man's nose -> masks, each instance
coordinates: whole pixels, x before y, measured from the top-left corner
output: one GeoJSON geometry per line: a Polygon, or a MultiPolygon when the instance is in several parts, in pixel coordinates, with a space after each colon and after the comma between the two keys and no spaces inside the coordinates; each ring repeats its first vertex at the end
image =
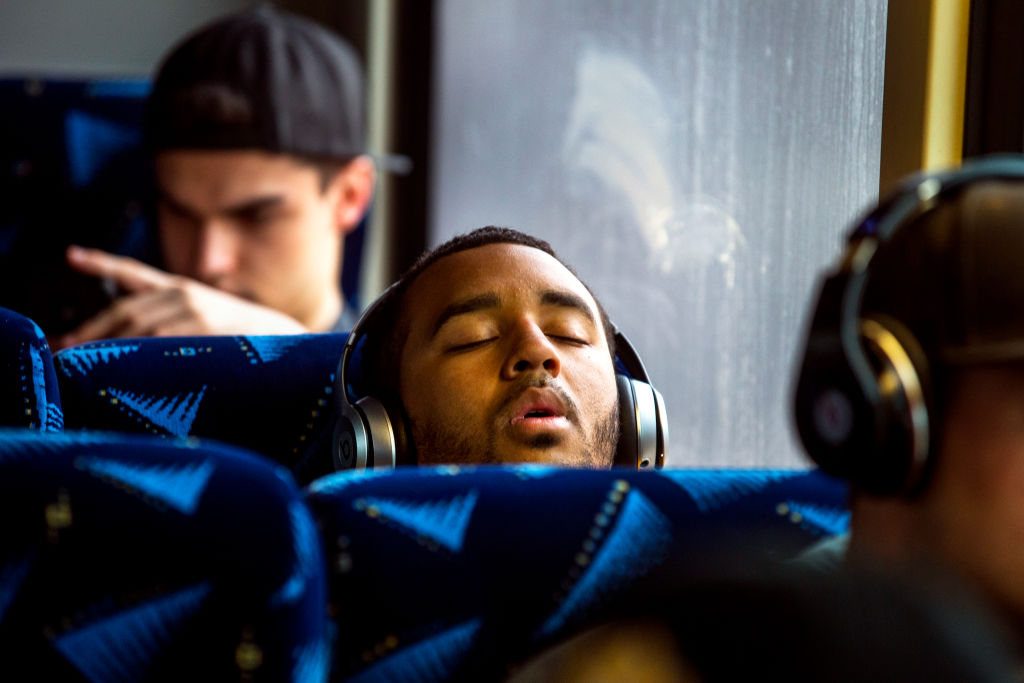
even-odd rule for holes
{"type": "Polygon", "coordinates": [[[215,282],[217,278],[232,272],[236,269],[238,260],[239,237],[234,230],[217,221],[210,221],[200,226],[196,249],[196,259],[195,270],[197,278],[204,282],[211,283],[215,282]]]}
{"type": "Polygon", "coordinates": [[[523,373],[534,371],[542,367],[550,377],[557,377],[560,372],[560,359],[558,351],[551,341],[537,325],[531,321],[524,321],[519,326],[513,338],[513,348],[508,356],[502,369],[502,376],[506,379],[514,379],[523,373]]]}

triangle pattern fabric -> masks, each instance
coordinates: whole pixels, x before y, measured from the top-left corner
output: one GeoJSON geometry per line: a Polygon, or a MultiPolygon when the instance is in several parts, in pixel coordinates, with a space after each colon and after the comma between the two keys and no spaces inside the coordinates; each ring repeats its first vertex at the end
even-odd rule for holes
{"type": "Polygon", "coordinates": [[[107,389],[109,394],[152,423],[181,438],[188,436],[207,388],[204,384],[198,392],[189,392],[183,396],[179,394],[172,397],[150,397],[116,389],[112,387],[107,389]]]}
{"type": "Polygon", "coordinates": [[[417,642],[382,660],[356,675],[347,679],[350,683],[368,683],[380,681],[412,681],[421,682],[450,680],[473,644],[482,623],[480,619],[473,619],[462,623],[431,638],[417,642]]]}
{"type": "Polygon", "coordinates": [[[211,590],[210,582],[206,581],[130,609],[62,635],[55,640],[56,649],[90,680],[116,683],[148,679],[149,663],[162,649],[183,621],[196,613],[211,590]]]}
{"type": "Polygon", "coordinates": [[[295,662],[293,666],[291,679],[293,683],[304,683],[328,680],[330,657],[330,650],[326,639],[319,639],[300,648],[296,648],[295,657],[295,662]]]}
{"type": "Polygon", "coordinates": [[[368,469],[352,470],[336,472],[320,477],[309,484],[307,490],[311,493],[325,496],[334,494],[351,486],[369,479],[390,475],[391,471],[380,469],[376,470],[368,469]]]}
{"type": "Polygon", "coordinates": [[[660,470],[658,474],[671,480],[686,491],[702,513],[713,511],[748,495],[758,492],[773,483],[806,474],[797,470],[770,470],[756,471],[734,470],[660,470]]]}
{"type": "Polygon", "coordinates": [[[86,432],[77,432],[73,433],[57,432],[47,434],[42,438],[33,432],[17,430],[0,430],[0,463],[7,462],[20,458],[37,456],[41,453],[59,453],[68,447],[92,444],[109,445],[113,442],[110,434],[86,432]]]}
{"type": "Polygon", "coordinates": [[[67,445],[67,438],[63,432],[48,434],[43,437],[29,430],[0,430],[0,457],[0,463],[9,462],[24,458],[37,456],[42,453],[56,453],[63,447],[67,445]]]}
{"type": "Polygon", "coordinates": [[[45,423],[43,427],[43,431],[52,432],[59,432],[63,431],[64,425],[64,419],[61,407],[53,403],[47,403],[45,423]]]}
{"type": "Polygon", "coordinates": [[[314,576],[321,561],[318,534],[313,520],[305,505],[299,501],[294,501],[288,505],[293,539],[293,550],[295,557],[291,576],[275,593],[271,598],[270,604],[273,608],[283,604],[291,604],[298,600],[304,592],[309,578],[314,576]]]}
{"type": "Polygon", "coordinates": [[[808,503],[803,503],[792,501],[786,501],[792,518],[797,514],[803,526],[820,535],[827,535],[832,536],[845,533],[848,529],[850,520],[850,512],[844,508],[808,503]]]}
{"type": "Polygon", "coordinates": [[[72,348],[64,350],[57,354],[57,359],[64,369],[70,367],[84,374],[88,373],[92,368],[99,364],[104,364],[139,350],[139,345],[112,345],[108,346],[83,348],[72,348]]]}
{"type": "Polygon", "coordinates": [[[393,499],[383,499],[369,498],[362,499],[366,505],[375,507],[384,517],[409,529],[418,534],[429,538],[457,553],[461,551],[466,531],[471,520],[479,494],[475,489],[466,494],[444,501],[416,502],[393,499]]]}
{"type": "Polygon", "coordinates": [[[48,414],[46,384],[44,368],[41,354],[39,349],[33,346],[29,346],[29,351],[32,373],[32,379],[33,391],[35,398],[35,403],[36,417],[39,421],[40,429],[45,431],[47,427],[48,414]]]}
{"type": "Polygon", "coordinates": [[[39,326],[32,320],[28,320],[35,334],[37,340],[41,342],[45,342],[46,340],[45,334],[39,326]]]}
{"type": "Polygon", "coordinates": [[[215,465],[209,460],[151,465],[123,462],[97,457],[84,457],[79,460],[82,467],[93,474],[112,479],[142,492],[187,515],[193,514],[197,508],[207,484],[215,469],[215,465]]]}
{"type": "Polygon", "coordinates": [[[521,479],[540,479],[549,477],[563,470],[562,469],[546,465],[528,464],[515,466],[513,469],[517,477],[521,479]]]}
{"type": "Polygon", "coordinates": [[[5,614],[17,595],[34,562],[35,558],[33,553],[0,567],[0,622],[2,622],[5,614]]]}
{"type": "Polygon", "coordinates": [[[255,352],[260,362],[267,363],[278,360],[286,354],[288,350],[297,345],[302,340],[293,335],[284,335],[282,336],[251,336],[246,338],[249,344],[255,352]]]}
{"type": "Polygon", "coordinates": [[[555,634],[573,618],[584,613],[606,595],[614,592],[643,575],[662,561],[672,540],[672,529],[670,521],[645,495],[634,489],[629,492],[622,506],[616,523],[603,544],[588,563],[588,568],[570,591],[556,612],[547,619],[540,629],[540,636],[545,637],[555,634]]]}

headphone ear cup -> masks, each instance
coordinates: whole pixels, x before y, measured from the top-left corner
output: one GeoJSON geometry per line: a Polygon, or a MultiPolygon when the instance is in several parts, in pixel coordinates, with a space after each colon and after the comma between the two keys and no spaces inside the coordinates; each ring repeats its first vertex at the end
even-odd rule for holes
{"type": "Polygon", "coordinates": [[[851,276],[844,271],[831,275],[823,280],[805,341],[794,393],[794,414],[797,431],[807,453],[823,472],[855,481],[865,453],[874,451],[881,441],[876,418],[877,386],[869,360],[865,356],[856,330],[856,321],[849,322],[843,315],[845,298],[851,287],[851,276]]]}
{"type": "Polygon", "coordinates": [[[623,374],[616,374],[616,378],[619,408],[619,435],[614,465],[635,468],[638,462],[639,442],[636,414],[636,404],[633,393],[631,379],[623,374]]]}
{"type": "Polygon", "coordinates": [[[369,436],[369,442],[365,458],[365,467],[369,469],[393,469],[397,462],[397,456],[392,421],[382,403],[371,395],[360,399],[356,402],[356,406],[362,413],[369,436]]]}
{"type": "Polygon", "coordinates": [[[382,413],[390,427],[390,435],[395,465],[416,465],[416,453],[410,425],[406,415],[397,396],[389,394],[382,397],[379,402],[382,413]]]}
{"type": "Polygon", "coordinates": [[[894,319],[865,318],[861,325],[863,346],[876,375],[880,442],[874,452],[866,454],[857,482],[864,490],[876,494],[912,493],[920,486],[930,456],[930,428],[926,403],[927,364],[925,355],[910,332],[894,319]]]}
{"type": "Polygon", "coordinates": [[[660,468],[664,465],[667,440],[667,426],[665,416],[664,402],[660,394],[652,385],[630,378],[623,374],[616,374],[619,404],[619,438],[614,465],[643,470],[660,468]]]}
{"type": "Polygon", "coordinates": [[[356,406],[341,400],[340,414],[335,425],[332,446],[332,453],[335,470],[362,469],[366,467],[366,457],[369,447],[370,433],[364,415],[356,406]]]}
{"type": "Polygon", "coordinates": [[[892,325],[868,318],[861,320],[859,343],[861,368],[855,371],[851,360],[843,353],[837,336],[825,334],[809,337],[797,385],[795,411],[798,432],[809,455],[824,472],[849,480],[865,492],[877,495],[889,495],[913,489],[919,482],[927,448],[927,413],[922,414],[924,399],[918,373],[905,344],[892,330],[892,325]]]}
{"type": "Polygon", "coordinates": [[[343,403],[340,416],[335,426],[333,447],[334,465],[337,470],[352,469],[393,469],[397,464],[407,462],[407,429],[402,418],[396,420],[380,401],[373,397],[364,397],[353,404],[343,403]]]}
{"type": "MultiPolygon", "coordinates": [[[[834,335],[816,335],[812,334],[807,343],[795,393],[795,414],[797,431],[809,456],[822,470],[831,475],[855,481],[861,480],[865,454],[874,452],[880,442],[876,417],[876,401],[869,395],[874,385],[874,377],[866,377],[867,386],[854,372],[840,346],[840,340],[834,335]]],[[[870,368],[864,368],[862,372],[870,372],[870,368]]]]}

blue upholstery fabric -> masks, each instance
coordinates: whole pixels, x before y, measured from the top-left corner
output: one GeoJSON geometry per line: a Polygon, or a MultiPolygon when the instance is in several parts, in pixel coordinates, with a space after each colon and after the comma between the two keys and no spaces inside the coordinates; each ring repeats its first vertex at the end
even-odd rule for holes
{"type": "Polygon", "coordinates": [[[55,358],[67,428],[147,433],[171,438],[210,437],[252,449],[286,465],[303,485],[332,470],[329,438],[333,428],[333,379],[346,334],[323,334],[319,335],[124,339],[91,343],[59,351],[55,358]]]}
{"type": "Polygon", "coordinates": [[[178,445],[151,437],[89,434],[34,435],[26,430],[0,430],[0,512],[6,521],[0,552],[0,659],[6,672],[23,672],[26,680],[93,681],[188,680],[323,681],[328,668],[323,557],[314,523],[290,475],[281,467],[237,449],[178,445]]]}
{"type": "Polygon", "coordinates": [[[147,210],[151,191],[148,161],[140,146],[140,125],[148,84],[145,80],[34,79],[0,78],[0,194],[5,200],[0,209],[0,304],[28,315],[50,336],[63,333],[110,303],[100,280],[73,273],[65,264],[64,251],[71,242],[156,262],[157,242],[147,210]]]}
{"type": "Polygon", "coordinates": [[[350,676],[355,680],[442,680],[483,674],[498,651],[526,654],[572,631],[605,604],[638,590],[689,575],[713,572],[726,551],[759,560],[791,557],[811,543],[846,530],[845,486],[817,472],[737,470],[668,470],[653,474],[626,470],[589,471],[525,466],[405,469],[389,473],[340,473],[319,479],[309,487],[307,499],[320,526],[329,569],[329,611],[336,621],[335,678],[350,676]]]}
{"type": "Polygon", "coordinates": [[[60,432],[63,428],[63,412],[53,360],[48,344],[40,328],[31,320],[10,310],[0,308],[0,386],[5,388],[0,394],[0,425],[34,428],[44,432],[60,432]]]}

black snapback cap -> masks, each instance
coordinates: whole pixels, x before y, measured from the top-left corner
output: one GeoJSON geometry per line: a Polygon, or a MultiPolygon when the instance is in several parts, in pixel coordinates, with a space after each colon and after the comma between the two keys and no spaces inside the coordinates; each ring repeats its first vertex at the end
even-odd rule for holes
{"type": "Polygon", "coordinates": [[[169,149],[254,149],[317,159],[347,159],[366,152],[364,125],[364,91],[362,65],[353,48],[339,36],[319,24],[266,5],[218,19],[185,38],[166,57],[159,68],[147,106],[145,125],[146,147],[153,153],[169,149]]]}

